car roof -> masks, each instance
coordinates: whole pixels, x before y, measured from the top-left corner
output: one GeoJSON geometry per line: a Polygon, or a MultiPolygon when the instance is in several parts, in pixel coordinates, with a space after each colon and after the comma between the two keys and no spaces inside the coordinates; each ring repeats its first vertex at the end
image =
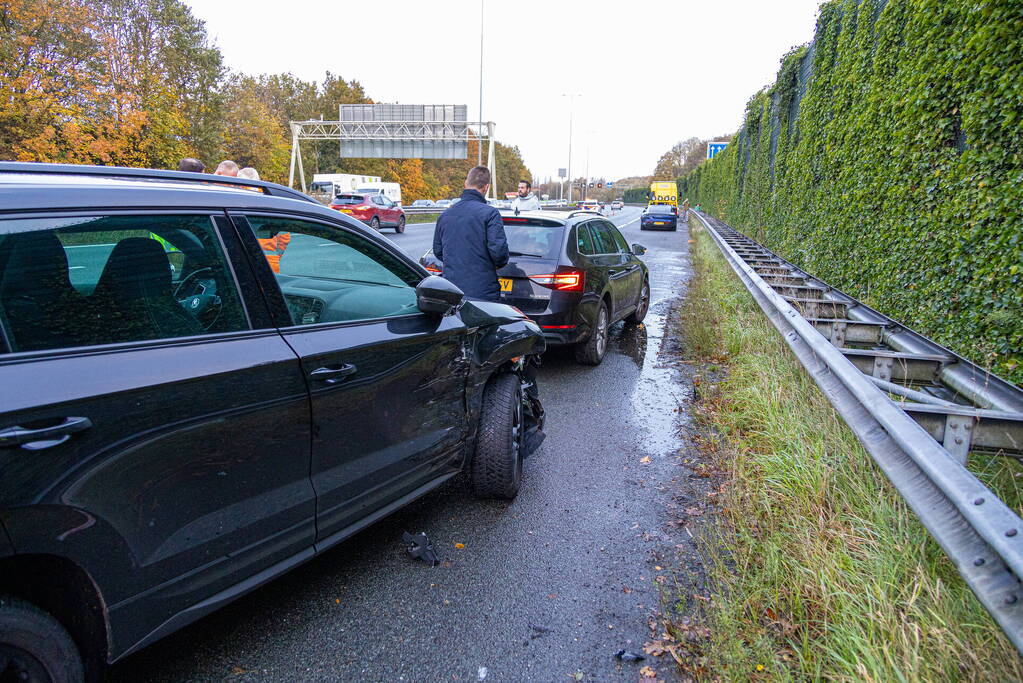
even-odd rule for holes
{"type": "Polygon", "coordinates": [[[369,233],[357,220],[350,219],[297,191],[274,183],[183,172],[27,163],[0,162],[0,215],[39,211],[114,210],[133,209],[208,210],[285,211],[330,219],[369,233]]]}
{"type": "Polygon", "coordinates": [[[517,214],[512,210],[498,210],[503,218],[519,217],[536,218],[559,222],[564,225],[577,222],[591,218],[601,218],[603,215],[595,211],[587,211],[579,209],[567,212],[563,211],[554,211],[542,210],[521,211],[517,214]]]}

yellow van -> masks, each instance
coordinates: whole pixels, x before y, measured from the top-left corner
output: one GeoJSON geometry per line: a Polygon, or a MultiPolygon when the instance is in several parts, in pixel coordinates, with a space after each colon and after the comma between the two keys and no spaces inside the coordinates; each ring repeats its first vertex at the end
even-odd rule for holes
{"type": "Polygon", "coordinates": [[[666,204],[678,208],[678,188],[676,182],[672,181],[655,181],[650,184],[649,201],[650,204],[657,204],[661,205],[666,204]]]}

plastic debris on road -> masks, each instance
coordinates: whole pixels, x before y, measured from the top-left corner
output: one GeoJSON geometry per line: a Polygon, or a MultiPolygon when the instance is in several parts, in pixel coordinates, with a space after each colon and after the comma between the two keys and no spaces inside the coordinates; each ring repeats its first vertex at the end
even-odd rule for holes
{"type": "Polygon", "coordinates": [[[614,657],[619,660],[628,662],[641,661],[645,659],[645,656],[634,652],[622,649],[615,653],[614,657]]]}
{"type": "Polygon", "coordinates": [[[421,532],[413,535],[408,532],[403,532],[403,539],[407,545],[407,552],[413,557],[421,560],[431,566],[436,566],[439,561],[432,543],[425,533],[421,532]]]}

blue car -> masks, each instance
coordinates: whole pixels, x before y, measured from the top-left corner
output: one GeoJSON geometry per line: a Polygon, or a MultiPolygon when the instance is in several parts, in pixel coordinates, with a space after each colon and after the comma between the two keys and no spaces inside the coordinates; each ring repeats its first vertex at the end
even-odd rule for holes
{"type": "Polygon", "coordinates": [[[670,205],[664,204],[660,205],[652,204],[647,206],[640,218],[640,230],[677,230],[678,217],[676,208],[670,205]]]}

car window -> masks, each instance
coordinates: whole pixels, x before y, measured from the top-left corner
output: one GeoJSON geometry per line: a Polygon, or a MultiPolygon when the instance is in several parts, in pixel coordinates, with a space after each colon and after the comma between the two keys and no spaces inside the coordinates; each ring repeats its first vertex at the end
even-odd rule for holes
{"type": "Polygon", "coordinates": [[[173,338],[249,328],[232,273],[227,265],[210,215],[122,215],[62,218],[0,220],[0,319],[11,351],[25,351],[173,338]]]}
{"type": "Polygon", "coordinates": [[[612,237],[617,247],[618,253],[629,254],[631,252],[625,239],[614,225],[604,220],[603,226],[612,237]]]}
{"type": "Polygon", "coordinates": [[[360,195],[342,194],[335,197],[333,201],[334,205],[356,205],[362,203],[364,198],[360,195]]]}
{"type": "Polygon", "coordinates": [[[513,256],[529,256],[549,258],[556,258],[560,251],[564,242],[564,227],[560,225],[536,225],[531,219],[511,218],[504,218],[504,228],[509,250],[513,256]]]}
{"type": "Polygon", "coordinates": [[[594,247],[597,254],[616,254],[618,250],[616,245],[614,239],[603,224],[599,221],[593,221],[588,223],[594,238],[594,247]]]}
{"type": "Polygon", "coordinates": [[[295,325],[370,319],[418,313],[415,286],[423,279],[421,274],[381,247],[362,236],[323,224],[289,218],[249,216],[248,220],[278,282],[295,325]]]}
{"type": "Polygon", "coordinates": [[[577,241],[577,249],[578,253],[586,255],[594,255],[594,247],[593,238],[586,224],[583,224],[576,227],[577,241]]]}

